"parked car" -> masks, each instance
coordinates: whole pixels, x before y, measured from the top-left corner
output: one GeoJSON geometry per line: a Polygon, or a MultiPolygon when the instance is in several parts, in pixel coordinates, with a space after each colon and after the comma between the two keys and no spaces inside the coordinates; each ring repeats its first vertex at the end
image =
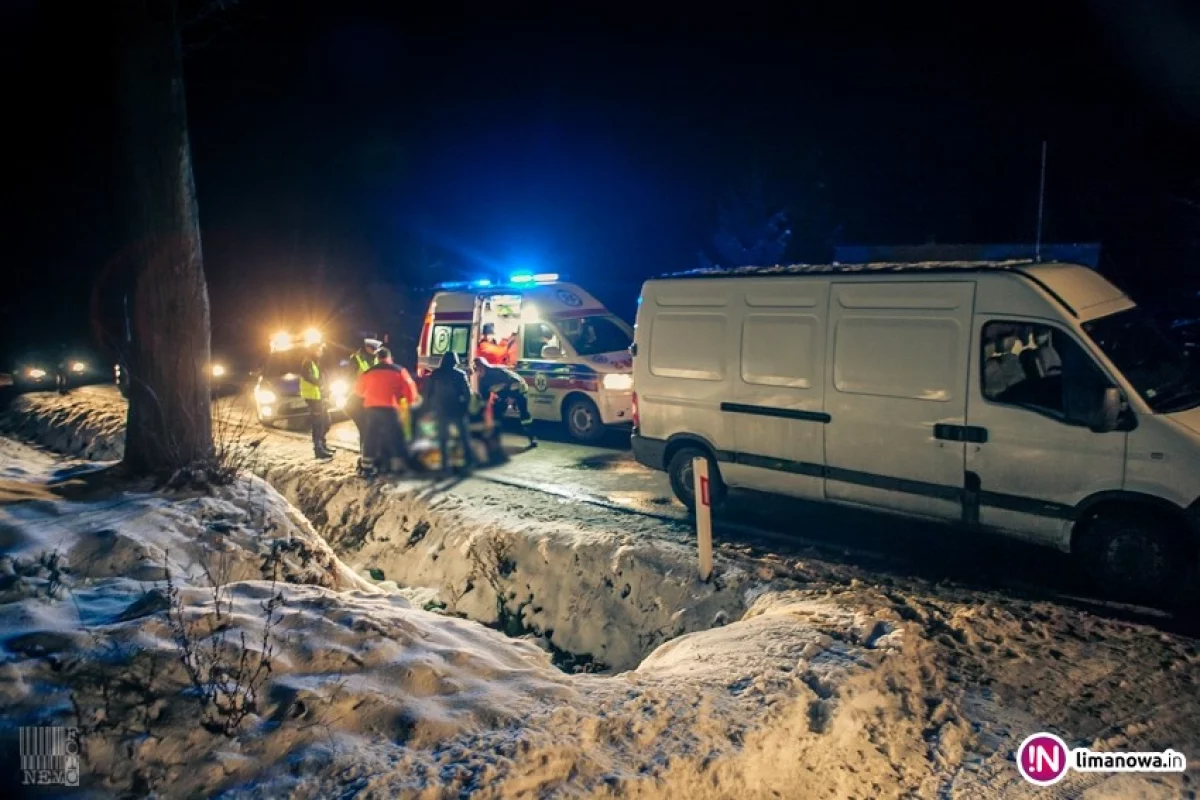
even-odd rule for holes
{"type": "Polygon", "coordinates": [[[667,471],[678,499],[693,506],[693,458],[708,459],[711,499],[719,502],[727,487],[742,487],[917,516],[1034,540],[1076,554],[1108,587],[1143,596],[1178,585],[1196,566],[1200,528],[1200,382],[1183,352],[1139,307],[1095,271],[1071,264],[973,264],[965,266],[798,267],[689,273],[646,282],[641,296],[634,344],[635,456],[644,465],[667,471]]]}
{"type": "MultiPolygon", "coordinates": [[[[307,403],[300,397],[300,380],[301,366],[306,356],[305,346],[322,341],[320,335],[314,330],[298,335],[282,333],[272,337],[270,354],[260,373],[253,393],[258,419],[264,426],[303,427],[309,422],[307,403]]],[[[350,366],[326,364],[324,378],[326,397],[331,415],[335,419],[345,418],[345,406],[354,385],[355,374],[350,366]]]]}

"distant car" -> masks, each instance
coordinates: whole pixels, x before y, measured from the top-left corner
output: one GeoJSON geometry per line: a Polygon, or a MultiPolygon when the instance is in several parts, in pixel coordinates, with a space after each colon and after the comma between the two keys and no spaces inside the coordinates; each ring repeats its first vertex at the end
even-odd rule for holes
{"type": "MultiPolygon", "coordinates": [[[[308,406],[300,394],[300,379],[301,367],[306,355],[306,346],[320,341],[320,335],[313,330],[301,335],[278,334],[271,340],[271,351],[260,373],[254,391],[255,406],[258,418],[264,426],[302,427],[308,423],[308,406]]],[[[354,384],[354,371],[347,366],[335,366],[332,358],[326,360],[325,373],[326,396],[331,414],[336,419],[345,417],[344,407],[354,384]]]]}
{"type": "Polygon", "coordinates": [[[77,352],[69,355],[64,359],[34,355],[23,360],[13,374],[13,382],[17,389],[23,391],[31,391],[68,388],[102,381],[101,374],[96,368],[98,362],[89,355],[77,352]]]}
{"type": "Polygon", "coordinates": [[[56,384],[56,369],[54,363],[49,359],[34,359],[27,359],[19,365],[13,374],[13,381],[15,388],[19,391],[31,391],[53,389],[56,384]]]}
{"type": "MultiPolygon", "coordinates": [[[[239,372],[225,360],[215,359],[210,364],[208,370],[212,395],[216,396],[229,394],[237,392],[248,378],[248,373],[239,372]]],[[[129,391],[129,370],[120,363],[116,363],[114,367],[114,381],[123,397],[128,397],[129,391]]]]}

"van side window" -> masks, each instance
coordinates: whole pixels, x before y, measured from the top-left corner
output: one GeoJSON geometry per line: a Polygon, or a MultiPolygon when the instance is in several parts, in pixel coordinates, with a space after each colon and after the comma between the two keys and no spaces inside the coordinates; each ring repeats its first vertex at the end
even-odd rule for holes
{"type": "Polygon", "coordinates": [[[523,359],[542,359],[544,347],[562,347],[554,331],[547,323],[526,323],[524,332],[523,359]]]}
{"type": "Polygon", "coordinates": [[[464,358],[468,355],[470,325],[455,325],[437,324],[432,327],[430,346],[430,355],[439,356],[452,351],[464,358]]]}
{"type": "Polygon", "coordinates": [[[1088,353],[1066,332],[1050,326],[1015,322],[992,321],[984,325],[981,338],[982,346],[980,370],[983,396],[992,402],[1023,407],[1061,419],[1065,417],[1065,410],[1079,398],[1083,399],[1098,386],[1109,384],[1088,353]]]}

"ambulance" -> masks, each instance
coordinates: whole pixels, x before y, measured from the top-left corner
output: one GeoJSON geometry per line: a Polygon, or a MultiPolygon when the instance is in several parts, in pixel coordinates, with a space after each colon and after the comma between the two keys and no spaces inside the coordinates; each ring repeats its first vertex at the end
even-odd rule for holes
{"type": "Polygon", "coordinates": [[[418,377],[423,378],[434,370],[447,352],[456,352],[464,364],[473,364],[483,329],[490,324],[497,342],[509,344],[507,365],[521,375],[528,386],[530,411],[535,420],[563,423],[572,438],[588,444],[600,440],[608,426],[632,425],[632,360],[629,351],[633,336],[632,328],[577,285],[560,281],[557,274],[515,274],[506,283],[494,284],[488,280],[440,285],[428,309],[418,345],[418,377]]]}

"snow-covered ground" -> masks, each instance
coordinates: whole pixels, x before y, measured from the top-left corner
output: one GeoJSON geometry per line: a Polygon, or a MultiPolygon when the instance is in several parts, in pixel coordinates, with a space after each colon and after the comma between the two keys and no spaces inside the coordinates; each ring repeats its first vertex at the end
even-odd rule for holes
{"type": "MultiPolygon", "coordinates": [[[[281,615],[303,608],[312,618],[287,622],[306,634],[279,646],[281,664],[270,679],[294,682],[262,694],[274,704],[230,743],[218,735],[189,745],[154,745],[181,762],[220,743],[206,779],[176,770],[199,791],[238,786],[270,796],[293,788],[305,795],[361,791],[419,796],[606,796],[793,797],[826,796],[1032,797],[1047,794],[1023,783],[1012,762],[1014,748],[1027,734],[1044,729],[1099,750],[1177,750],[1195,759],[1200,752],[1200,689],[1195,680],[1200,647],[1169,617],[985,589],[876,567],[871,559],[827,559],[827,551],[764,553],[752,547],[725,547],[713,585],[696,582],[686,526],[475,479],[451,485],[414,481],[367,483],[353,476],[351,458],[317,465],[302,440],[269,434],[259,442],[249,466],[305,515],[275,514],[324,539],[349,567],[337,580],[358,580],[376,569],[374,589],[407,588],[405,594],[528,637],[511,639],[467,621],[429,614],[368,588],[287,586],[281,615]],[[523,676],[458,675],[453,652],[482,649],[523,676]],[[543,645],[595,658],[610,668],[604,675],[555,671],[543,645]],[[338,708],[352,719],[317,723],[323,737],[287,733],[317,706],[338,708]],[[435,677],[412,678],[385,655],[414,651],[435,677]],[[313,692],[297,712],[284,702],[296,685],[313,692]],[[445,634],[451,641],[428,658],[423,643],[445,634]],[[494,683],[504,712],[489,711],[494,683]]],[[[24,398],[6,420],[6,428],[77,453],[115,452],[124,405],[87,396],[42,396],[24,398]]],[[[45,527],[61,539],[88,515],[79,498],[47,497],[46,475],[57,466],[20,451],[4,511],[23,509],[16,523],[0,518],[0,531],[45,527]]],[[[1193,773],[1168,776],[1071,775],[1052,791],[1060,797],[1176,796],[1195,792],[1193,773]]],[[[199,531],[186,500],[146,494],[134,502],[170,522],[158,549],[182,555],[172,574],[189,574],[176,530],[199,531]]],[[[21,666],[7,667],[5,687],[34,685],[22,670],[54,676],[61,657],[11,648],[21,666]]],[[[170,653],[161,610],[113,623],[114,636],[149,638],[170,653]]],[[[246,582],[230,592],[255,643],[261,632],[263,584],[246,582]]],[[[76,602],[21,595],[12,602],[59,631],[76,602]]],[[[251,547],[254,516],[221,534],[251,547]]],[[[267,488],[254,482],[216,503],[263,495],[267,488]]],[[[208,596],[201,581],[180,594],[196,607],[208,596]]],[[[46,639],[79,647],[84,636],[46,639]]],[[[148,571],[122,580],[154,581],[148,571]]]]}
{"type": "Polygon", "coordinates": [[[918,680],[903,656],[902,632],[824,601],[787,593],[762,593],[741,622],[676,639],[655,651],[638,669],[613,676],[565,675],[534,642],[509,638],[476,623],[415,609],[404,599],[366,583],[338,561],[306,522],[270,487],[253,477],[205,494],[161,494],[123,485],[102,470],[61,462],[8,440],[0,440],[3,593],[0,600],[0,702],[8,747],[19,724],[61,724],[81,727],[85,752],[84,785],[99,790],[200,794],[325,796],[359,792],[391,796],[538,796],[544,793],[644,796],[683,792],[688,797],[760,796],[802,784],[810,797],[930,789],[934,770],[918,722],[896,696],[878,703],[888,685],[918,680]],[[220,730],[228,718],[202,705],[186,666],[189,644],[200,667],[216,641],[227,684],[246,657],[242,687],[257,690],[252,711],[236,730],[220,730]],[[259,686],[252,675],[265,652],[271,663],[259,686]]]}

